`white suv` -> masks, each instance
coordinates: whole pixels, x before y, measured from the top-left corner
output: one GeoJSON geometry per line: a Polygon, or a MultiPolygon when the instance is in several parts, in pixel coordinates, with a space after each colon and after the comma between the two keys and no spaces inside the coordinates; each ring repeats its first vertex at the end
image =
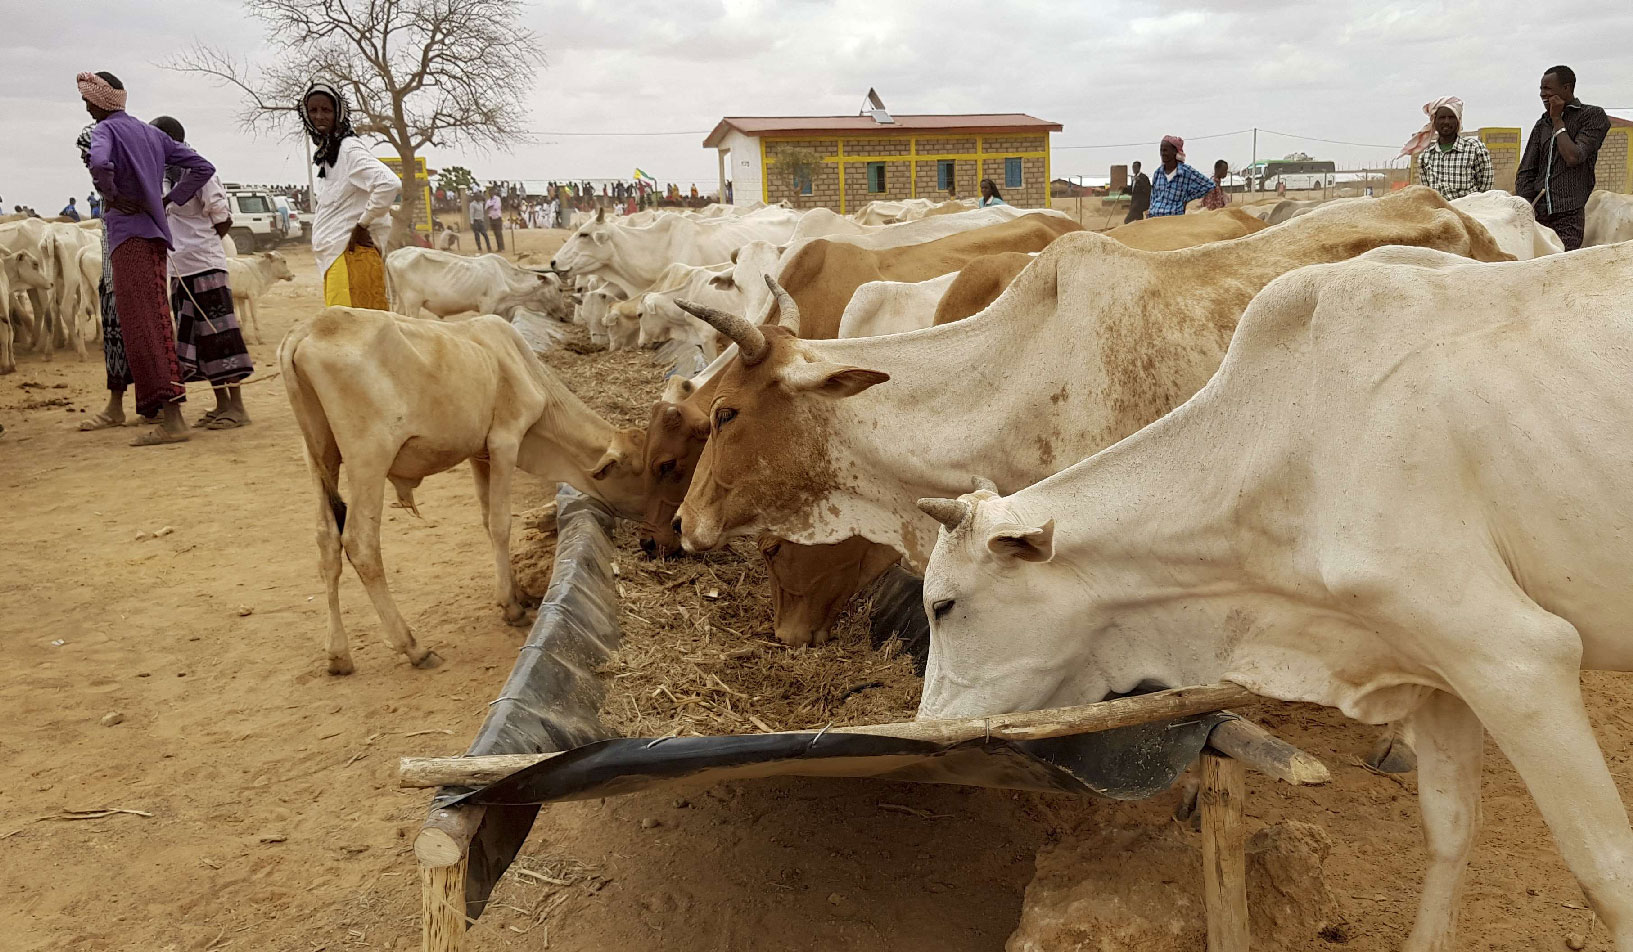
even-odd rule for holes
{"type": "Polygon", "coordinates": [[[274,198],[269,192],[256,189],[228,186],[226,191],[233,220],[230,234],[241,253],[274,248],[285,236],[274,198]]]}

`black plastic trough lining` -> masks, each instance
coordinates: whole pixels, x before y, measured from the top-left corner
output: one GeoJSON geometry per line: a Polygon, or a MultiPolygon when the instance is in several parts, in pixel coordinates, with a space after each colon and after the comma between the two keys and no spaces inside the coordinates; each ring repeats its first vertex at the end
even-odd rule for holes
{"type": "MultiPolygon", "coordinates": [[[[488,808],[472,846],[466,890],[467,916],[479,917],[492,888],[524,843],[541,803],[625,794],[678,782],[721,781],[775,776],[861,777],[895,781],[929,782],[1139,799],[1164,790],[1197,757],[1221,714],[1049,740],[1019,743],[975,741],[951,745],[860,734],[813,731],[789,734],[677,737],[658,740],[612,737],[597,719],[605,688],[593,670],[616,650],[620,634],[612,573],[611,516],[596,502],[564,486],[558,494],[559,541],[551,586],[517,664],[468,754],[569,751],[480,790],[440,788],[433,806],[485,804],[488,808]]],[[[893,570],[874,591],[874,639],[901,637],[911,650],[928,645],[918,579],[893,570]]]]}

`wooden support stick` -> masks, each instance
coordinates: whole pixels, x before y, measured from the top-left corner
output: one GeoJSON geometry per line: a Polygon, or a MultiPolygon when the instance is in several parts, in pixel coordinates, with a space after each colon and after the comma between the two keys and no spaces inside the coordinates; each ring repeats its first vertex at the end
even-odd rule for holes
{"type": "Polygon", "coordinates": [[[1245,769],[1240,761],[1206,750],[1202,758],[1201,822],[1203,838],[1204,890],[1208,952],[1249,952],[1249,933],[1246,888],[1244,811],[1245,769]]]}
{"type": "Polygon", "coordinates": [[[485,813],[485,806],[454,809],[442,808],[433,810],[415,840],[414,850],[420,865],[422,888],[422,952],[461,952],[468,923],[466,916],[466,879],[469,866],[469,847],[485,813]]]}
{"type": "MultiPolygon", "coordinates": [[[[1264,699],[1235,684],[1221,683],[1205,686],[1180,688],[1077,706],[974,718],[925,720],[834,728],[827,733],[853,733],[950,744],[982,739],[1028,741],[1102,731],[1152,722],[1175,719],[1259,702],[1264,699]]],[[[558,754],[527,754],[442,758],[402,758],[398,775],[402,786],[483,786],[558,754]]],[[[778,734],[811,734],[807,731],[774,732],[778,734]]]]}
{"type": "Polygon", "coordinates": [[[468,852],[453,865],[439,866],[421,866],[422,896],[422,952],[462,952],[468,923],[465,913],[466,876],[468,869],[468,852]]]}
{"type": "Polygon", "coordinates": [[[1318,758],[1283,741],[1256,724],[1240,718],[1231,718],[1216,726],[1208,738],[1209,747],[1271,777],[1296,785],[1315,785],[1328,783],[1332,779],[1329,770],[1318,758]]]}

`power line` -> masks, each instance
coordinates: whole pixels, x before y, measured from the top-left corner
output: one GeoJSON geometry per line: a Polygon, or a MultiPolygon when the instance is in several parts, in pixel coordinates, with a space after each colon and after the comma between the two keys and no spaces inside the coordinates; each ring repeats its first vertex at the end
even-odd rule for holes
{"type": "Polygon", "coordinates": [[[647,137],[707,135],[710,130],[697,131],[651,132],[567,132],[558,131],[532,132],[528,134],[539,136],[587,137],[647,137]]]}
{"type": "Polygon", "coordinates": [[[1303,140],[1370,148],[1391,149],[1398,148],[1394,145],[1388,145],[1347,141],[1279,132],[1260,127],[1257,131],[1263,133],[1276,135],[1288,138],[1303,140]]]}
{"type": "MultiPolygon", "coordinates": [[[[1051,150],[1098,149],[1121,148],[1133,148],[1151,145],[1147,140],[1139,142],[1115,144],[1073,145],[1062,146],[1058,145],[1051,146],[1051,150]]],[[[1188,142],[1246,134],[1252,130],[1245,129],[1231,132],[1190,137],[1186,138],[1188,142]]]]}

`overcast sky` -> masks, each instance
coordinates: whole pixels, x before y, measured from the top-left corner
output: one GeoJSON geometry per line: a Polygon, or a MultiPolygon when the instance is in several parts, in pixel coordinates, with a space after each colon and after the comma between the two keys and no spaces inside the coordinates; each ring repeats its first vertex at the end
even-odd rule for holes
{"type": "MultiPolygon", "coordinates": [[[[1259,134],[1260,158],[1298,150],[1353,166],[1384,163],[1424,121],[1421,105],[1437,95],[1459,95],[1467,104],[1465,125],[1529,126],[1541,112],[1535,89],[1542,69],[1559,61],[1575,67],[1583,100],[1609,107],[1633,107],[1633,58],[1625,53],[1633,28],[1633,3],[1596,0],[1434,2],[1247,0],[1064,3],[945,0],[544,0],[529,5],[525,24],[541,36],[550,65],[537,73],[529,98],[534,139],[506,153],[432,151],[429,162],[467,164],[482,180],[627,177],[637,165],[662,180],[713,188],[717,164],[700,140],[721,116],[855,114],[871,85],[896,113],[1020,111],[1065,124],[1054,140],[1054,174],[1104,175],[1112,162],[1156,161],[1156,142],[1165,132],[1186,136],[1193,165],[1225,157],[1237,168],[1251,158],[1251,136],[1201,137],[1251,128],[1385,146],[1369,148],[1259,134]],[[673,136],[567,135],[610,132],[687,133],[673,136]],[[1083,149],[1066,147],[1121,143],[1139,146],[1083,149]]],[[[8,4],[0,37],[0,112],[9,133],[0,160],[0,200],[54,214],[70,194],[85,198],[90,186],[72,143],[87,118],[72,81],[80,69],[108,69],[125,79],[135,116],[175,115],[229,182],[305,182],[308,146],[268,129],[255,136],[237,127],[235,93],[159,67],[166,56],[198,40],[251,60],[268,56],[262,28],[236,0],[171,0],[165,3],[52,1],[8,4]]]]}

